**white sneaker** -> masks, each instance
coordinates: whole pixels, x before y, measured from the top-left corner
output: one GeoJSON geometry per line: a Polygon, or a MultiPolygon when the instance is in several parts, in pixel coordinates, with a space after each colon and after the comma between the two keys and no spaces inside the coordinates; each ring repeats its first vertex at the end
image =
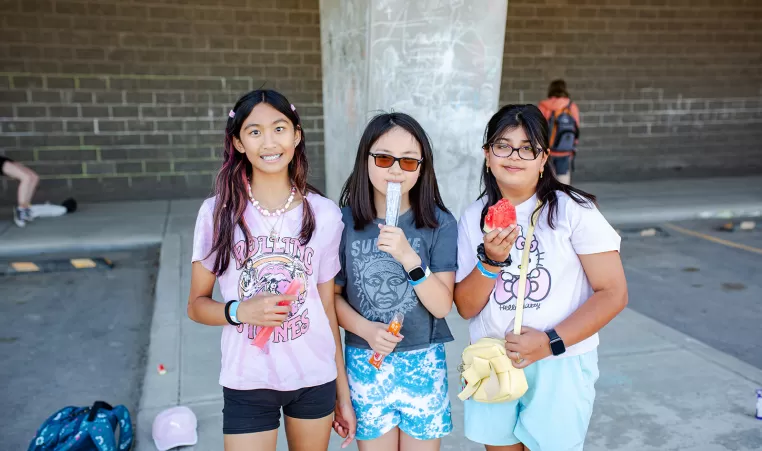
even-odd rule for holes
{"type": "Polygon", "coordinates": [[[32,222],[34,221],[34,217],[30,208],[22,208],[21,211],[20,216],[22,220],[28,223],[28,222],[32,222]]]}
{"type": "Polygon", "coordinates": [[[21,228],[25,227],[26,223],[24,219],[25,215],[22,209],[15,207],[14,206],[13,214],[13,218],[14,222],[17,226],[21,228]]]}

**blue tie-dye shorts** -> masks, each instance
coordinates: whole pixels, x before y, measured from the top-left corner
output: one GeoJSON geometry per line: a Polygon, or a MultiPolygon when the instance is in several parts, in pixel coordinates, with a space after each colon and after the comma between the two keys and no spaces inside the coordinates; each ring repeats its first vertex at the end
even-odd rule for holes
{"type": "Polygon", "coordinates": [[[357,440],[371,440],[380,437],[397,426],[408,435],[416,439],[425,440],[440,438],[452,432],[451,408],[448,392],[447,371],[444,344],[433,344],[426,348],[419,350],[396,352],[386,356],[379,371],[368,363],[374,351],[347,346],[345,352],[348,378],[352,401],[358,421],[356,436],[357,440]]]}

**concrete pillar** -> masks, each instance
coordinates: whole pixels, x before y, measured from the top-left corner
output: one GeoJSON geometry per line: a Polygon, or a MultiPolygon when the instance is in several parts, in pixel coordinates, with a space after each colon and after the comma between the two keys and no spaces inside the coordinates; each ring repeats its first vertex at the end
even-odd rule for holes
{"type": "Polygon", "coordinates": [[[320,0],[323,81],[326,176],[327,195],[335,200],[351,170],[360,136],[368,120],[379,111],[398,111],[408,113],[419,121],[431,137],[435,154],[435,168],[446,205],[457,215],[478,196],[479,174],[484,160],[480,150],[487,121],[498,107],[507,7],[507,0],[415,0],[320,0]]]}

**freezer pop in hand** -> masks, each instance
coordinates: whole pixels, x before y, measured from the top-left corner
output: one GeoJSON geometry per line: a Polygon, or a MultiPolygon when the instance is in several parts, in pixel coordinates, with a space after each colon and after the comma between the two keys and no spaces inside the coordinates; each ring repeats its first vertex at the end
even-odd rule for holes
{"type": "Polygon", "coordinates": [[[396,228],[400,210],[401,194],[401,183],[389,182],[387,187],[386,198],[386,211],[385,224],[391,226],[396,228]]]}
{"type": "MultiPolygon", "coordinates": [[[[255,338],[251,341],[251,345],[257,346],[261,349],[264,349],[264,347],[269,340],[273,332],[274,328],[269,326],[260,329],[255,338]]],[[[298,295],[301,289],[301,282],[297,279],[293,279],[282,294],[287,295],[298,295]]],[[[287,301],[279,301],[277,305],[284,306],[291,304],[287,301]]]]}
{"type": "MultiPolygon", "coordinates": [[[[402,313],[398,312],[394,314],[394,315],[388,327],[387,331],[397,336],[398,336],[401,329],[404,316],[402,313]]],[[[369,359],[369,363],[377,369],[381,370],[380,369],[382,363],[385,356],[377,352],[369,359]]]]}

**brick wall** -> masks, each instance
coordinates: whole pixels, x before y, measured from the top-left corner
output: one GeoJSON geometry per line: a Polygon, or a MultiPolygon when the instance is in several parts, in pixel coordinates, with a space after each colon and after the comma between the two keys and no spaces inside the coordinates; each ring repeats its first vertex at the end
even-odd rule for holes
{"type": "MultiPolygon", "coordinates": [[[[318,0],[72,0],[0,0],[0,153],[26,164],[41,174],[42,181],[37,201],[57,201],[71,195],[84,200],[140,199],[203,196],[209,193],[219,164],[226,113],[242,93],[263,86],[280,90],[297,106],[304,120],[311,170],[311,181],[320,187],[324,185],[321,60],[318,0]]],[[[15,182],[0,178],[0,203],[11,202],[15,196],[15,182]]]]}
{"type": "MultiPolygon", "coordinates": [[[[72,194],[81,199],[143,199],[208,195],[219,162],[225,113],[241,93],[263,85],[281,90],[297,105],[304,118],[313,183],[324,187],[319,0],[0,0],[0,153],[23,162],[38,171],[43,179],[37,200],[59,200],[72,194]]],[[[501,102],[539,102],[552,78],[565,77],[582,112],[583,127],[576,179],[598,180],[754,173],[762,173],[762,27],[762,1],[752,0],[509,0],[501,102]]],[[[12,202],[16,184],[0,177],[0,203],[12,202]]]]}
{"type": "Polygon", "coordinates": [[[509,0],[501,97],[501,104],[517,102],[535,103],[544,98],[550,81],[558,77],[566,79],[571,95],[579,104],[583,125],[575,180],[615,180],[681,176],[762,173],[762,0],[509,0]]]}

